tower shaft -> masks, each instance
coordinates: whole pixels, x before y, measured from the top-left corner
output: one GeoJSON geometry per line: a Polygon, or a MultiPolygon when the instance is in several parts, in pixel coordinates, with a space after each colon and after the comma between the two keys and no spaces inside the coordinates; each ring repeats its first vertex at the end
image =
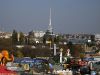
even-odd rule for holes
{"type": "Polygon", "coordinates": [[[49,25],[48,29],[50,33],[52,33],[52,29],[51,20],[51,9],[50,7],[50,12],[49,21],[49,25]]]}

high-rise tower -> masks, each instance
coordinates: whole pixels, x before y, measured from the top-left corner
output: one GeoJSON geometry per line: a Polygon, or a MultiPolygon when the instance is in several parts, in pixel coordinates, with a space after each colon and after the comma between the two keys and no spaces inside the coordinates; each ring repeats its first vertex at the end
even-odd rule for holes
{"type": "Polygon", "coordinates": [[[49,20],[49,24],[48,29],[51,34],[53,33],[52,29],[51,20],[51,7],[50,9],[50,13],[49,20]]]}

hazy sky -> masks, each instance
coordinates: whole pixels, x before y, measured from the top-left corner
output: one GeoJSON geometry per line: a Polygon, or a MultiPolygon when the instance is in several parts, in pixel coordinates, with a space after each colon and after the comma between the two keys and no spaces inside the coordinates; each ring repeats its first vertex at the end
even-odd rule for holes
{"type": "Polygon", "coordinates": [[[49,21],[49,10],[51,7],[52,13],[52,24],[54,33],[100,33],[100,0],[0,0],[0,30],[7,31],[13,31],[13,29],[16,29],[17,31],[28,32],[32,30],[41,30],[46,31],[48,27],[49,21]]]}

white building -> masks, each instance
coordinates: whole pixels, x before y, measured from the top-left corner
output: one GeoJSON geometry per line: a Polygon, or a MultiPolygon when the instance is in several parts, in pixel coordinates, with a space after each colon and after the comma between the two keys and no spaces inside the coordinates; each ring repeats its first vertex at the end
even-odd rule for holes
{"type": "Polygon", "coordinates": [[[100,41],[100,34],[95,34],[95,40],[96,40],[100,41]]]}
{"type": "Polygon", "coordinates": [[[12,35],[12,33],[6,32],[0,32],[0,38],[5,38],[6,39],[11,37],[12,35]]]}
{"type": "Polygon", "coordinates": [[[43,37],[45,33],[46,32],[40,31],[32,31],[34,32],[34,36],[37,37],[43,37]]]}
{"type": "Polygon", "coordinates": [[[6,33],[5,38],[11,38],[12,34],[13,33],[6,33]]]}

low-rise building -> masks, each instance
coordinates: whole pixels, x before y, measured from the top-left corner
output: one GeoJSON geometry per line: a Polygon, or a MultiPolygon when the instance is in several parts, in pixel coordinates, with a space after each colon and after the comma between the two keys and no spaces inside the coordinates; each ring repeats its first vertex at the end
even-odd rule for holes
{"type": "Polygon", "coordinates": [[[11,37],[12,35],[12,33],[8,32],[0,32],[0,38],[5,38],[6,39],[11,37]]]}
{"type": "Polygon", "coordinates": [[[43,37],[45,33],[46,32],[40,31],[33,31],[34,35],[34,37],[43,37]]]}
{"type": "Polygon", "coordinates": [[[100,42],[100,34],[95,34],[95,40],[99,40],[100,42]]]}
{"type": "Polygon", "coordinates": [[[30,42],[37,43],[42,43],[43,40],[42,39],[43,35],[44,37],[45,32],[41,31],[33,31],[29,32],[28,38],[30,42]]]}

